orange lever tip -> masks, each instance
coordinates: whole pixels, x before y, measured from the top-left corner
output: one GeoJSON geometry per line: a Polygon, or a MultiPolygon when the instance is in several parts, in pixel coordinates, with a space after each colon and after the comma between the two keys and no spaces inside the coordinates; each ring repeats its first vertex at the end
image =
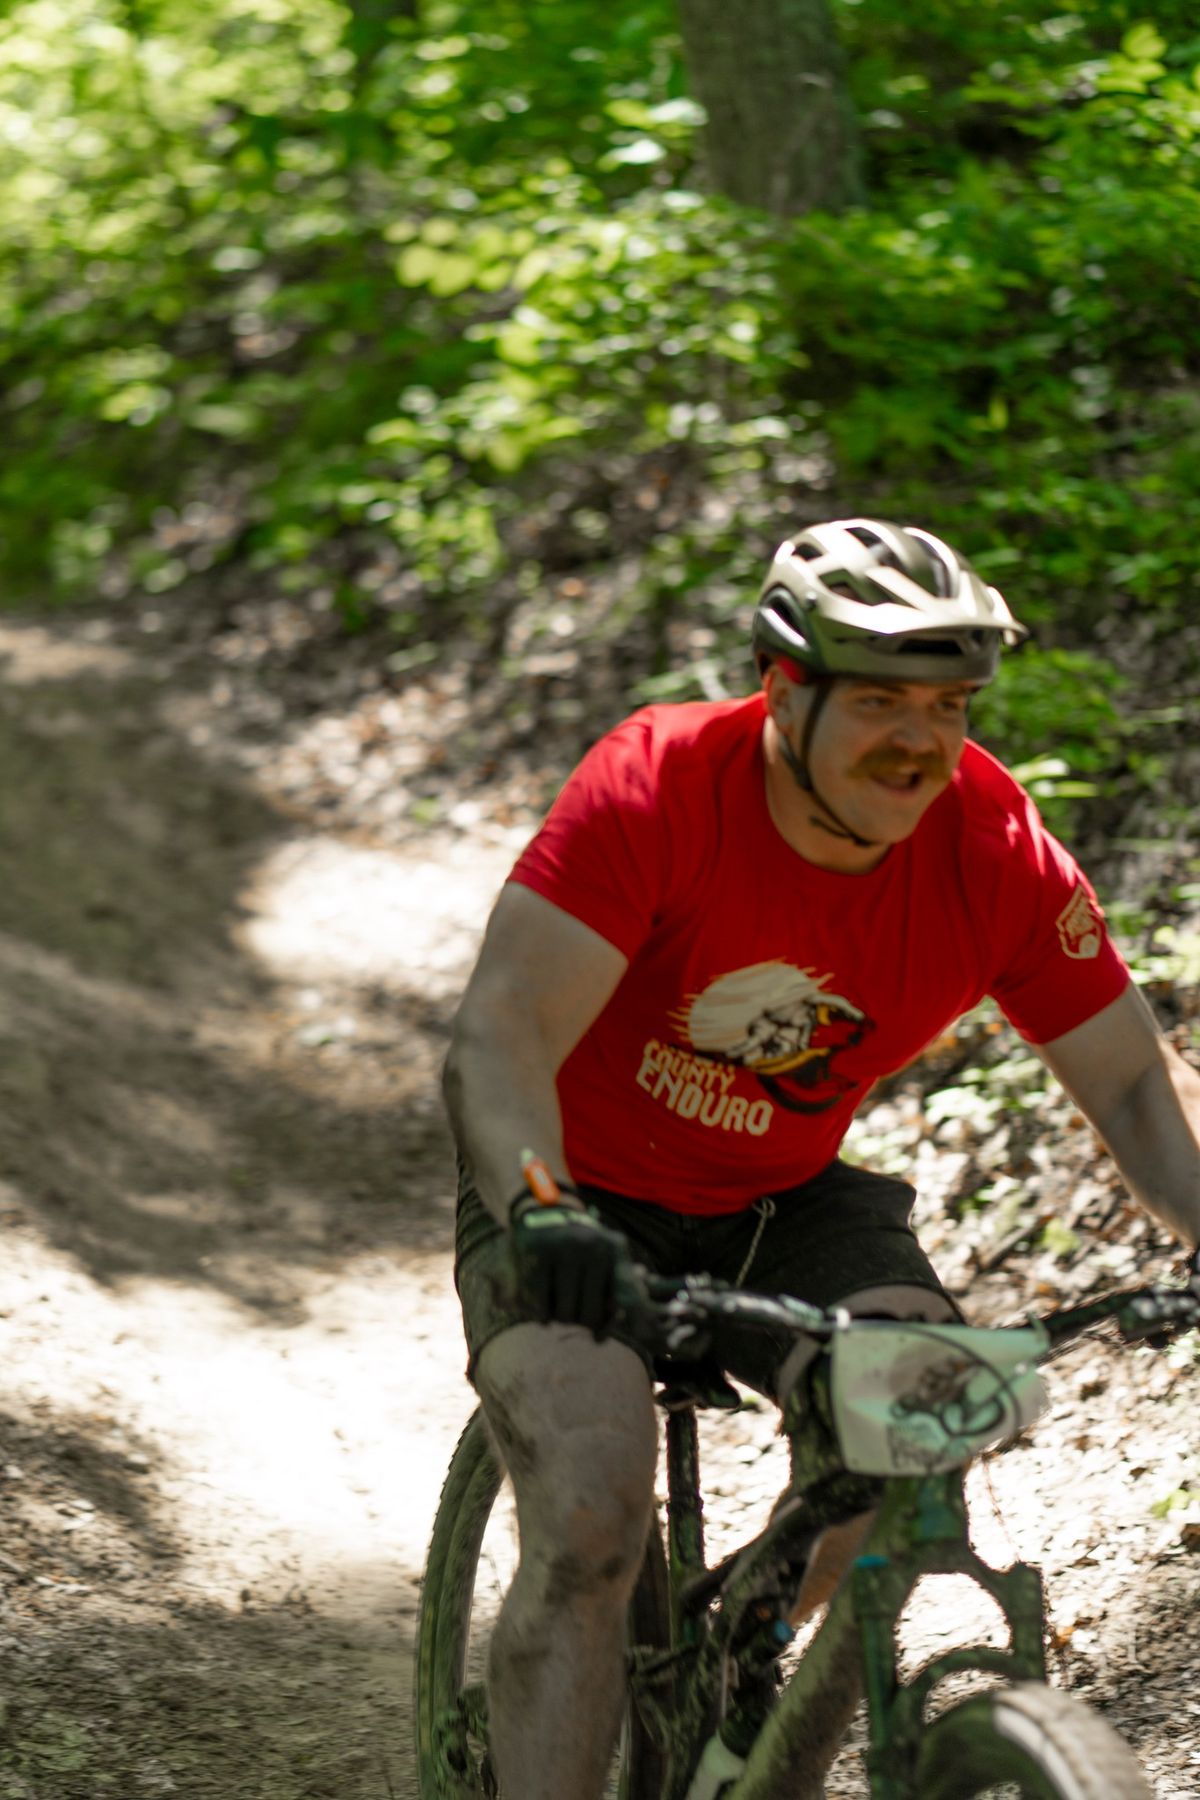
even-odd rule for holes
{"type": "Polygon", "coordinates": [[[561,1191],[555,1178],[545,1161],[530,1149],[523,1149],[520,1158],[523,1175],[533,1197],[542,1205],[552,1205],[561,1200],[561,1191]]]}

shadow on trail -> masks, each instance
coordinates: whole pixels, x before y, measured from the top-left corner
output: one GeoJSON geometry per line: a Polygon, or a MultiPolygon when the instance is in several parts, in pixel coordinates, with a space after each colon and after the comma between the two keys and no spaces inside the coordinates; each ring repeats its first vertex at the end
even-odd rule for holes
{"type": "Polygon", "coordinates": [[[1178,1555],[1142,1565],[1122,1611],[1111,1613],[1102,1623],[1095,1648],[1083,1654],[1066,1647],[1057,1679],[1103,1714],[1142,1758],[1152,1776],[1157,1748],[1183,1731],[1195,1745],[1193,1760],[1200,1766],[1200,1735],[1195,1731],[1196,1672],[1200,1659],[1200,1569],[1196,1559],[1178,1555]]]}
{"type": "Polygon", "coordinates": [[[111,1576],[117,1555],[144,1555],[165,1563],[178,1557],[167,1522],[145,1475],[153,1460],[162,1460],[158,1447],[107,1421],[56,1408],[51,1421],[32,1419],[7,1411],[0,1412],[0,1445],[5,1472],[0,1483],[0,1548],[4,1580],[82,1580],[71,1522],[87,1525],[85,1558],[92,1566],[88,1573],[111,1576]],[[52,1517],[60,1537],[56,1548],[44,1530],[47,1517],[52,1517]],[[104,1545],[97,1565],[97,1542],[104,1545]]]}
{"type": "MultiPolygon", "coordinates": [[[[94,1800],[97,1794],[187,1795],[190,1800],[387,1800],[414,1794],[409,1703],[414,1622],[414,1571],[401,1559],[341,1559],[344,1577],[370,1602],[342,1609],[335,1598],[311,1602],[298,1564],[267,1569],[263,1582],[237,1592],[237,1544],[231,1545],[229,1576],[197,1585],[172,1504],[148,1478],[126,1432],[114,1440],[114,1421],[61,1411],[40,1421],[0,1413],[0,1656],[5,1696],[0,1712],[0,1793],[46,1800],[94,1800]]],[[[161,1477],[181,1474],[159,1447],[148,1445],[161,1477]]]]}
{"type": "Polygon", "coordinates": [[[368,1026],[361,1039],[323,1041],[289,995],[238,943],[254,872],[295,828],[238,780],[183,740],[164,692],[145,674],[108,668],[0,686],[0,841],[6,874],[0,890],[0,1212],[28,1223],[102,1283],[133,1275],[206,1285],[275,1319],[296,1302],[288,1269],[332,1264],[371,1249],[420,1253],[449,1245],[451,1154],[433,1082],[448,1027],[449,1004],[397,986],[324,995],[327,1010],[352,1005],[368,1026]]]}
{"type": "Polygon", "coordinates": [[[414,1795],[406,1676],[412,1641],[410,1623],[384,1627],[309,1610],[302,1594],[261,1610],[174,1605],[171,1616],[141,1622],[109,1612],[102,1597],[62,1599],[45,1590],[18,1621],[10,1616],[5,1671],[5,1707],[0,1729],[0,1790],[44,1800],[94,1800],[97,1794],[185,1795],[191,1800],[383,1800],[414,1795]],[[67,1604],[73,1609],[70,1629],[43,1633],[67,1604]]]}

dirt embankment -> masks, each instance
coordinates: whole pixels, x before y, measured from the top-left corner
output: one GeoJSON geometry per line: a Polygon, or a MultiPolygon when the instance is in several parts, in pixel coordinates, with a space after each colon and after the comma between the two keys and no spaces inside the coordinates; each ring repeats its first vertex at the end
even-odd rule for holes
{"type": "MultiPolygon", "coordinates": [[[[145,652],[98,623],[0,627],[0,1219],[0,1337],[7,1376],[0,1414],[0,1800],[91,1800],[104,1793],[210,1800],[375,1800],[415,1794],[406,1714],[417,1577],[443,1467],[470,1404],[449,1273],[449,1154],[434,1083],[453,999],[487,909],[538,797],[529,783],[423,830],[384,831],[387,772],[361,734],[362,705],[297,722],[260,708],[229,760],[219,667],[145,652]],[[373,838],[320,827],[325,796],[368,783],[373,838]]],[[[1151,1511],[1192,1477],[1195,1376],[1190,1366],[1089,1351],[1066,1377],[1041,1436],[996,1466],[998,1555],[1043,1557],[1051,1571],[1062,1673],[1101,1702],[1139,1744],[1166,1800],[1194,1794],[1200,1769],[1193,1684],[1199,1583],[1174,1512],[1151,1511]]],[[[768,1500],[779,1473],[770,1418],[752,1412],[713,1441],[711,1519],[718,1543],[768,1500]]],[[[454,729],[433,689],[411,702],[432,733],[454,729]]],[[[956,1618],[946,1607],[919,1629],[934,1638],[956,1618]]],[[[848,1767],[834,1800],[862,1793],[848,1767]]]]}

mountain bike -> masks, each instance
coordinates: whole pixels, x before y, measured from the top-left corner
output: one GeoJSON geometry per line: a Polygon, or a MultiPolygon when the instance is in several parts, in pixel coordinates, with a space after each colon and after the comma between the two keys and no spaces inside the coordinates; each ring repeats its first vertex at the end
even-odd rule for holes
{"type": "MultiPolygon", "coordinates": [[[[1081,1701],[1046,1685],[1046,1616],[1041,1575],[1030,1565],[993,1569],[971,1547],[963,1486],[968,1461],[1028,1425],[1044,1403],[1038,1367],[1077,1339],[1106,1327],[1124,1340],[1157,1342],[1200,1324],[1200,1301],[1190,1291],[1149,1288],[1119,1292],[1003,1329],[859,1319],[695,1278],[678,1280],[631,1272],[624,1301],[625,1321],[652,1352],[671,1359],[658,1397],[666,1413],[666,1542],[655,1524],[628,1615],[627,1711],[607,1793],[624,1800],[822,1800],[823,1780],[863,1694],[867,1720],[866,1770],[871,1800],[1150,1800],[1150,1789],[1124,1741],[1081,1701]],[[792,1446],[792,1482],[763,1532],[711,1568],[705,1560],[696,1415],[698,1405],[737,1405],[736,1389],[702,1371],[711,1329],[718,1320],[813,1340],[820,1347],[783,1415],[792,1446]],[[897,1625],[918,1580],[935,1573],[968,1576],[994,1600],[1008,1627],[1008,1646],[974,1644],[944,1651],[905,1679],[900,1671],[897,1625]],[[793,1672],[784,1680],[781,1665],[829,1536],[863,1531],[866,1537],[793,1672]],[[944,1698],[966,1676],[975,1684],[966,1697],[944,1698]]],[[[492,1539],[503,1518],[500,1467],[478,1412],[454,1453],[436,1518],[423,1587],[415,1670],[420,1800],[479,1800],[499,1793],[489,1755],[483,1645],[493,1612],[480,1598],[489,1580],[501,1591],[512,1569],[492,1539]]]]}

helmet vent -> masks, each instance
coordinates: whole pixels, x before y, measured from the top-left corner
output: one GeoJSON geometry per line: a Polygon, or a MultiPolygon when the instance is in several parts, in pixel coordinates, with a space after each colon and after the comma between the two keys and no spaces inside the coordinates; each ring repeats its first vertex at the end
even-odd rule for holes
{"type": "Polygon", "coordinates": [[[978,642],[977,634],[964,634],[964,639],[929,638],[917,637],[900,640],[895,649],[894,654],[901,656],[908,654],[939,656],[962,656],[965,641],[978,642]]]}

